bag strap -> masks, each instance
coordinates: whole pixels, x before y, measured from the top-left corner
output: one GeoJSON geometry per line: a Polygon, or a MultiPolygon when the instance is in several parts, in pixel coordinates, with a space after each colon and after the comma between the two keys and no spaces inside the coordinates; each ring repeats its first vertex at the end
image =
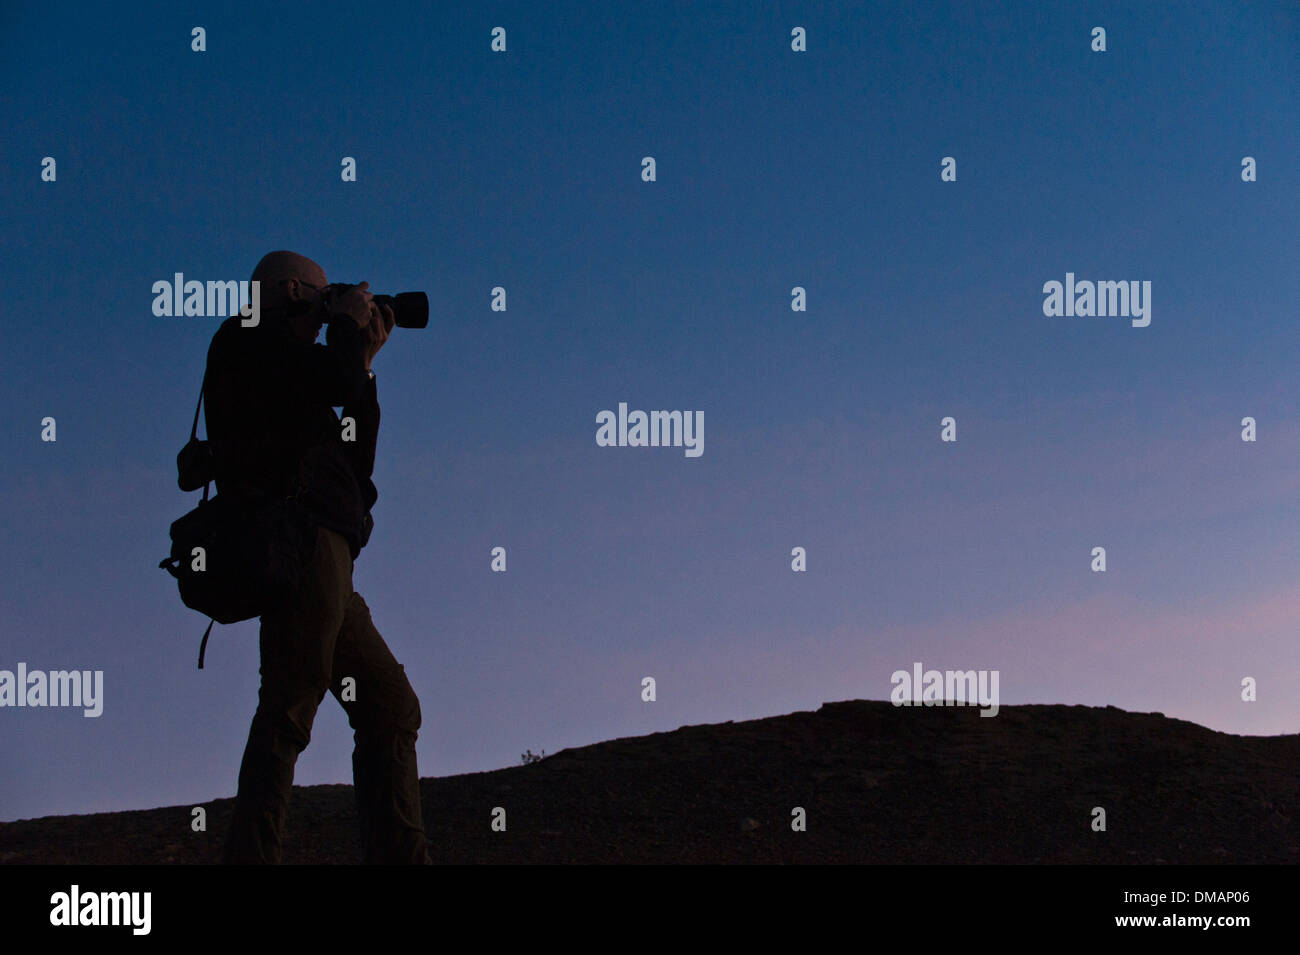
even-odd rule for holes
{"type": "Polygon", "coordinates": [[[215,619],[210,619],[210,622],[203,636],[200,647],[198,661],[198,669],[204,669],[204,658],[206,647],[215,619]]]}
{"type": "Polygon", "coordinates": [[[193,420],[191,435],[191,442],[197,439],[197,429],[206,386],[207,374],[207,369],[205,364],[204,376],[201,384],[200,393],[193,420]]]}
{"type": "MultiPolygon", "coordinates": [[[[196,407],[192,425],[190,442],[197,441],[197,431],[200,413],[204,398],[208,373],[208,369],[205,361],[204,375],[202,380],[199,397],[196,407]]],[[[205,503],[209,498],[209,486],[211,482],[205,482],[202,499],[205,503]]],[[[200,668],[202,668],[202,664],[200,660],[200,668]]]]}
{"type": "MultiPolygon", "coordinates": [[[[191,435],[191,441],[196,440],[199,417],[206,387],[207,375],[206,363],[198,401],[193,421],[191,435]]],[[[208,624],[201,641],[198,659],[198,669],[203,669],[206,647],[215,620],[213,617],[208,624]]],[[[204,484],[203,498],[204,502],[208,500],[210,481],[204,484]]]]}
{"type": "MultiPolygon", "coordinates": [[[[197,429],[206,388],[207,374],[206,362],[198,400],[192,424],[190,442],[197,440],[197,429]]],[[[201,641],[198,659],[198,669],[203,669],[206,649],[210,634],[215,621],[214,617],[208,624],[201,641]]],[[[204,484],[203,496],[202,500],[206,502],[209,496],[210,481],[204,484]]],[[[170,559],[161,562],[160,567],[167,567],[170,559]]]]}

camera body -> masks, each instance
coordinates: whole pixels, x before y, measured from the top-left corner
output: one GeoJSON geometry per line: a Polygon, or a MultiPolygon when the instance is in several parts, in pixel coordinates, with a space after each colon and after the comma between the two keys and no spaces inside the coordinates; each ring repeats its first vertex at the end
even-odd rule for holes
{"type": "MultiPolygon", "coordinates": [[[[391,308],[394,314],[396,327],[422,329],[428,326],[428,300],[426,292],[400,292],[395,295],[373,294],[373,300],[376,305],[385,305],[391,308]]],[[[321,290],[327,310],[333,297],[342,292],[355,287],[355,283],[332,283],[321,290]]]]}

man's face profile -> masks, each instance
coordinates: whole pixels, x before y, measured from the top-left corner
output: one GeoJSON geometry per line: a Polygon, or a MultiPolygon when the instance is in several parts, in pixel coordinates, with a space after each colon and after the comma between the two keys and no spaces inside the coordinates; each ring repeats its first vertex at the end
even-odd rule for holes
{"type": "Polygon", "coordinates": [[[309,343],[316,340],[324,323],[325,315],[321,306],[322,302],[321,288],[307,284],[296,278],[284,278],[281,282],[284,300],[287,304],[287,323],[295,336],[309,343]]]}
{"type": "Polygon", "coordinates": [[[315,341],[324,323],[324,315],[321,308],[321,291],[328,283],[323,269],[314,261],[291,251],[275,251],[264,256],[253,271],[252,280],[261,281],[263,309],[277,310],[286,316],[286,322],[295,336],[309,343],[315,341]]]}

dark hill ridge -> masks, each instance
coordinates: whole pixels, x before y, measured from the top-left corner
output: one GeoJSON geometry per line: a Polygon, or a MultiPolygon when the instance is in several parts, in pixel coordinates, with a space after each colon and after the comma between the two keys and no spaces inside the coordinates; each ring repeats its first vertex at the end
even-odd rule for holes
{"type": "MultiPolygon", "coordinates": [[[[438,862],[543,862],[1300,863],[1300,736],[1244,737],[1215,732],[1190,722],[1107,708],[1054,705],[1004,706],[994,718],[981,718],[976,707],[895,707],[887,702],[854,701],[824,704],[819,710],[750,721],[696,726],[568,749],[530,765],[421,781],[431,851],[438,862]],[[492,832],[489,823],[495,805],[507,809],[507,832],[492,832]],[[791,831],[791,809],[799,805],[807,811],[807,832],[791,831]],[[1091,831],[1092,807],[1105,807],[1108,832],[1091,831]]],[[[202,863],[216,861],[233,801],[208,802],[208,833],[190,832],[190,806],[0,823],[0,863],[202,863]]],[[[286,843],[286,863],[351,863],[361,858],[350,785],[295,788],[286,843]]]]}

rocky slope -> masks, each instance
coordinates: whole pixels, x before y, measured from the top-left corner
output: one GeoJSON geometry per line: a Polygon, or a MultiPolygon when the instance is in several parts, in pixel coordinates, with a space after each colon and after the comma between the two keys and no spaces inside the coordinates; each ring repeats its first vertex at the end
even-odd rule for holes
{"type": "MultiPolygon", "coordinates": [[[[996,718],[981,718],[975,708],[896,708],[885,702],[849,701],[768,719],[699,726],[565,750],[524,767],[422,780],[427,829],[436,862],[532,862],[1215,863],[1300,863],[1300,736],[1244,737],[1218,733],[1185,721],[1115,709],[1052,705],[1004,706],[996,718]],[[498,805],[506,810],[506,832],[491,831],[491,813],[498,805]],[[1106,832],[1092,830],[1094,806],[1106,812],[1106,832]],[[792,831],[793,808],[806,812],[806,831],[792,831]]],[[[208,802],[208,832],[189,832],[190,806],[94,815],[51,817],[0,824],[0,863],[208,863],[217,859],[233,801],[208,802]]],[[[284,861],[294,863],[350,863],[361,857],[350,785],[295,788],[284,861]]]]}

